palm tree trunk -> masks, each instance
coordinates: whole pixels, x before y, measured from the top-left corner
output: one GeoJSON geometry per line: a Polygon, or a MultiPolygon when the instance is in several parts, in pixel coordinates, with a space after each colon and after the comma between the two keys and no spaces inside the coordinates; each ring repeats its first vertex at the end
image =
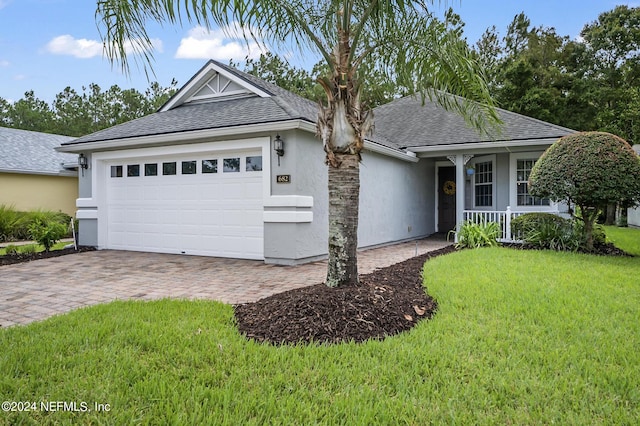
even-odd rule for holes
{"type": "Polygon", "coordinates": [[[329,199],[329,258],[328,263],[326,285],[332,287],[349,284],[356,284],[358,280],[357,259],[357,237],[360,181],[359,176],[359,155],[335,153],[336,166],[329,164],[328,177],[329,199]]]}

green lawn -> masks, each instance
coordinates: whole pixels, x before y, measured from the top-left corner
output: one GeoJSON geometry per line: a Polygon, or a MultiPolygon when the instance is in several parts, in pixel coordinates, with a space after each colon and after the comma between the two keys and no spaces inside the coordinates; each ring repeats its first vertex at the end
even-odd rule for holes
{"type": "Polygon", "coordinates": [[[627,252],[636,256],[640,256],[640,229],[636,228],[623,228],[612,226],[606,226],[604,228],[608,240],[627,252]]]}
{"type": "MultiPolygon", "coordinates": [[[[84,309],[27,326],[0,330],[0,394],[5,401],[64,401],[109,404],[110,412],[61,412],[0,413],[0,423],[175,424],[517,424],[638,424],[640,412],[640,258],[612,258],[579,254],[491,248],[458,252],[426,262],[425,285],[441,306],[432,321],[422,322],[410,332],[379,342],[330,346],[273,347],[243,340],[234,326],[232,307],[220,303],[203,301],[116,302],[84,309]]],[[[640,249],[638,238],[621,239],[627,251],[640,249]]]]}

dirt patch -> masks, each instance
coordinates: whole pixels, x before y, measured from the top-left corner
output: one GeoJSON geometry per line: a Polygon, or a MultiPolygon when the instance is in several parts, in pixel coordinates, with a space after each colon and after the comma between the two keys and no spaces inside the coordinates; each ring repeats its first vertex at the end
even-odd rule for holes
{"type": "Polygon", "coordinates": [[[235,316],[240,331],[248,338],[261,342],[269,342],[277,345],[301,343],[338,343],[348,341],[361,342],[370,339],[381,339],[410,329],[422,320],[432,318],[437,308],[437,302],[427,294],[422,285],[421,272],[425,261],[430,258],[455,251],[452,245],[360,276],[359,285],[330,288],[323,284],[319,284],[274,295],[259,301],[235,306],[235,316]]]}
{"type": "Polygon", "coordinates": [[[20,254],[0,256],[0,266],[8,265],[32,261],[35,260],[56,257],[73,254],[81,252],[91,251],[95,250],[95,247],[81,246],[76,250],[73,248],[69,248],[47,252],[43,252],[30,254],[20,254]]]}

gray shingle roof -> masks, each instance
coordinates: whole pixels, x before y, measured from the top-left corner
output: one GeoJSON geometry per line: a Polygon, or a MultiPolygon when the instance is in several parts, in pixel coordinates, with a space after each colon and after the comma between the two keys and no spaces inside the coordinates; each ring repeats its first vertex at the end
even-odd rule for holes
{"type": "MultiPolygon", "coordinates": [[[[76,144],[211,129],[294,120],[298,119],[313,123],[317,121],[318,105],[313,102],[254,76],[213,60],[204,65],[203,69],[212,63],[272,96],[268,98],[253,96],[209,102],[183,104],[167,111],[159,112],[79,138],[65,144],[76,144]]],[[[373,142],[395,149],[401,150],[406,148],[492,141],[490,137],[482,137],[474,130],[467,126],[463,119],[454,112],[448,112],[434,102],[427,101],[423,107],[419,98],[405,97],[374,109],[375,132],[366,138],[373,142]]],[[[569,129],[499,109],[499,114],[505,124],[503,132],[498,139],[502,141],[557,138],[574,132],[569,129]]]]}
{"type": "Polygon", "coordinates": [[[73,144],[109,140],[184,132],[188,131],[232,127],[241,125],[258,124],[299,119],[315,123],[317,115],[317,105],[313,102],[294,94],[275,85],[212,60],[211,62],[246,81],[273,96],[268,98],[253,96],[202,103],[184,104],[167,111],[155,113],[132,121],[99,131],[72,141],[73,144]]]}
{"type": "Polygon", "coordinates": [[[59,174],[63,170],[62,163],[77,163],[77,154],[58,153],[55,149],[65,142],[75,139],[72,137],[0,127],[0,172],[12,172],[46,174],[59,174]]]}
{"type": "Polygon", "coordinates": [[[408,96],[378,107],[374,109],[375,129],[375,136],[382,135],[395,143],[397,147],[415,147],[434,146],[481,142],[489,142],[495,139],[501,141],[549,139],[557,138],[576,132],[572,130],[498,108],[498,113],[504,124],[501,134],[496,138],[480,135],[466,124],[463,118],[456,113],[447,111],[434,102],[426,101],[424,106],[418,97],[408,96]]]}

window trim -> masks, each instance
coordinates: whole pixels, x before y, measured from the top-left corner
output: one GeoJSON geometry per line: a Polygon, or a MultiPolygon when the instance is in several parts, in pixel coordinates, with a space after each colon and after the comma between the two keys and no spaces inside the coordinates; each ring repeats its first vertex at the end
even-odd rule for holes
{"type": "Polygon", "coordinates": [[[483,163],[490,162],[492,165],[492,171],[491,173],[492,177],[491,188],[492,202],[490,206],[476,206],[476,183],[475,172],[471,179],[472,184],[471,187],[471,199],[474,210],[488,210],[490,211],[495,210],[496,202],[496,196],[497,184],[496,179],[497,175],[496,164],[496,155],[489,155],[480,157],[475,157],[470,161],[474,169],[478,163],[483,163]]]}
{"type": "Polygon", "coordinates": [[[511,153],[509,161],[509,204],[512,211],[533,211],[537,212],[554,211],[558,211],[558,204],[550,200],[549,205],[522,206],[518,205],[517,182],[517,164],[518,160],[531,160],[535,158],[536,162],[545,151],[530,151],[526,152],[511,153]]]}

